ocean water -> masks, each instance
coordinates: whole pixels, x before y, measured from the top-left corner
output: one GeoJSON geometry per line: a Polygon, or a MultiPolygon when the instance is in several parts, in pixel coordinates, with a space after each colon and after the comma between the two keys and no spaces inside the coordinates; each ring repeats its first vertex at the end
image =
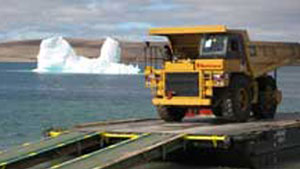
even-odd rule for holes
{"type": "MultiPolygon", "coordinates": [[[[156,117],[155,109],[151,104],[151,98],[150,91],[144,88],[144,77],[141,75],[99,75],[77,74],[38,74],[30,71],[37,65],[32,63],[0,63],[0,146],[0,150],[19,144],[36,140],[42,138],[42,132],[51,127],[59,127],[66,128],[75,124],[103,120],[123,119],[132,118],[149,118],[156,117]]],[[[278,86],[283,92],[283,101],[279,108],[278,112],[299,112],[300,108],[300,72],[300,67],[285,67],[278,70],[278,86]]],[[[156,168],[182,168],[181,165],[168,164],[162,166],[155,164],[156,168]]],[[[299,166],[298,163],[293,165],[299,166]]]]}
{"type": "Polygon", "coordinates": [[[151,99],[150,92],[144,88],[143,75],[98,75],[76,74],[38,74],[30,71],[37,65],[33,64],[0,63],[0,68],[0,127],[0,150],[24,142],[35,140],[40,138],[43,131],[53,126],[66,128],[79,123],[103,120],[154,117],[155,115],[153,106],[151,104],[151,99]]]}

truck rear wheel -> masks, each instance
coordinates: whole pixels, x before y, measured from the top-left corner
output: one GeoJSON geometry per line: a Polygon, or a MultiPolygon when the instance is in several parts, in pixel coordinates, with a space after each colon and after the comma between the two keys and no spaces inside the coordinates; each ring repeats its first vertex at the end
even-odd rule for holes
{"type": "Polygon", "coordinates": [[[183,117],[184,118],[186,111],[187,110],[183,108],[173,107],[158,106],[157,109],[159,115],[161,119],[162,119],[167,122],[178,122],[182,121],[183,117]]]}
{"type": "Polygon", "coordinates": [[[221,104],[222,112],[222,116],[226,119],[231,121],[240,122],[244,122],[248,120],[250,116],[251,108],[251,103],[252,97],[249,85],[250,80],[246,77],[241,75],[240,75],[233,77],[231,80],[230,85],[221,104]]]}
{"type": "Polygon", "coordinates": [[[258,103],[253,105],[253,112],[256,118],[261,119],[271,119],[275,117],[277,106],[277,102],[275,96],[274,96],[277,89],[277,86],[275,80],[270,76],[265,76],[267,77],[262,77],[257,79],[259,90],[258,103]]]}

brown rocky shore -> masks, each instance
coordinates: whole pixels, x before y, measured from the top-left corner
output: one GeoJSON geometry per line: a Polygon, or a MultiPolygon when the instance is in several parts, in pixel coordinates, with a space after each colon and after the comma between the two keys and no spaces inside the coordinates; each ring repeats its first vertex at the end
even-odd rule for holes
{"type": "MultiPolygon", "coordinates": [[[[25,40],[23,41],[15,41],[0,43],[0,62],[36,62],[37,58],[36,57],[39,51],[39,47],[42,40],[25,40]]],[[[100,52],[100,48],[104,40],[98,40],[76,39],[67,39],[78,55],[85,56],[89,58],[97,58],[100,52]]],[[[128,42],[122,41],[121,44],[122,51],[121,56],[121,61],[124,63],[138,63],[143,62],[143,51],[146,43],[140,42],[128,42]]],[[[156,45],[161,45],[161,43],[156,43],[156,45]]]]}

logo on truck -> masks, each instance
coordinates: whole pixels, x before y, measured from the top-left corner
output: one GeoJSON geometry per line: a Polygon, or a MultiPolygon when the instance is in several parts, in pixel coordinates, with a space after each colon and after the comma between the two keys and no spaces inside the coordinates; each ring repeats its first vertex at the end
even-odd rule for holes
{"type": "Polygon", "coordinates": [[[199,63],[195,66],[197,66],[197,68],[222,68],[222,66],[218,64],[207,64],[199,63]]]}

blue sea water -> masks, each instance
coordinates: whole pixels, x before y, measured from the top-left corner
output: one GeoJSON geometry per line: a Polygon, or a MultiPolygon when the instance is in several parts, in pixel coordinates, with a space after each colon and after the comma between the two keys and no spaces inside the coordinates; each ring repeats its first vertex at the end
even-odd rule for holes
{"type": "MultiPolygon", "coordinates": [[[[75,124],[94,121],[118,119],[137,118],[147,118],[156,117],[155,109],[151,104],[151,98],[150,91],[144,87],[144,77],[141,75],[99,75],[77,74],[38,74],[30,71],[37,66],[32,63],[0,63],[0,150],[19,144],[36,140],[42,138],[42,132],[51,127],[70,127],[75,124]]],[[[300,108],[300,67],[291,67],[282,68],[278,70],[278,86],[283,92],[283,101],[279,108],[278,112],[299,112],[300,108]]],[[[172,163],[170,168],[177,168],[172,163]]],[[[299,166],[297,162],[296,166],[299,166]]]]}
{"type": "Polygon", "coordinates": [[[41,137],[43,131],[53,126],[58,127],[69,127],[75,124],[94,121],[117,119],[155,117],[154,109],[151,103],[151,99],[150,92],[144,88],[143,76],[139,75],[98,75],[76,74],[39,74],[30,71],[37,65],[25,63],[1,63],[0,66],[0,127],[0,150],[21,143],[38,139],[41,137]]]}

